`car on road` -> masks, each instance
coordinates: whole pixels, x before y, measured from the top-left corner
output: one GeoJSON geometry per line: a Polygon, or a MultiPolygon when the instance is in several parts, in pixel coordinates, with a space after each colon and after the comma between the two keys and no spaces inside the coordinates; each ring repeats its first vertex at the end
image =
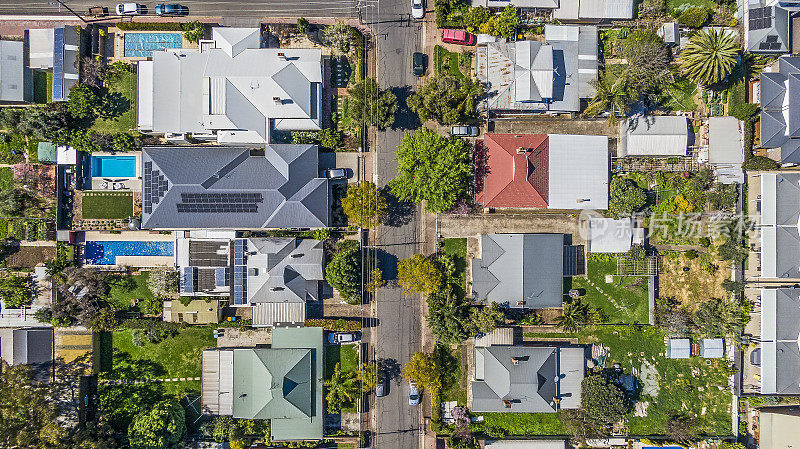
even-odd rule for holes
{"type": "Polygon", "coordinates": [[[442,38],[443,42],[448,43],[463,45],[474,45],[476,41],[476,36],[473,34],[462,30],[452,29],[444,29],[442,33],[442,38]]]}
{"type": "Polygon", "coordinates": [[[414,52],[412,56],[413,70],[413,75],[417,77],[422,77],[425,73],[425,69],[424,60],[425,58],[423,53],[418,52],[414,52]]]}
{"type": "Polygon", "coordinates": [[[388,387],[385,376],[379,373],[375,391],[377,397],[385,397],[388,393],[388,387]]]}
{"type": "Polygon", "coordinates": [[[417,406],[420,402],[420,394],[418,389],[415,383],[411,382],[409,384],[409,406],[417,406]]]}
{"type": "Polygon", "coordinates": [[[116,6],[116,14],[122,16],[127,16],[142,15],[146,14],[146,7],[141,4],[130,2],[118,4],[116,6]]]}
{"type": "Polygon", "coordinates": [[[157,4],[154,10],[155,14],[159,16],[186,16],[190,13],[188,7],[178,4],[157,4]]]}
{"type": "Polygon", "coordinates": [[[425,11],[424,10],[424,0],[412,0],[412,17],[415,19],[423,19],[425,11]]]}
{"type": "Polygon", "coordinates": [[[360,340],[360,334],[357,332],[333,332],[328,335],[328,342],[331,344],[336,344],[351,343],[356,342],[360,340]]]}
{"type": "Polygon", "coordinates": [[[456,125],[451,128],[451,135],[459,137],[474,137],[479,135],[479,131],[478,127],[474,126],[464,125],[456,125]]]}
{"type": "Polygon", "coordinates": [[[329,169],[325,172],[327,179],[331,180],[342,179],[347,178],[347,173],[346,169],[340,168],[332,168],[334,169],[329,169]]]}

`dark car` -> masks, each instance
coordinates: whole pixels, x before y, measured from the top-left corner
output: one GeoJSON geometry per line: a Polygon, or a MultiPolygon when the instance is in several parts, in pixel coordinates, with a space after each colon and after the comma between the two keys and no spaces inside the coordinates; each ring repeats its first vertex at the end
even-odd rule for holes
{"type": "Polygon", "coordinates": [[[185,16],[189,14],[189,10],[188,7],[178,4],[160,4],[155,7],[155,14],[161,16],[185,16]]]}
{"type": "Polygon", "coordinates": [[[419,52],[415,52],[412,57],[413,69],[413,75],[419,77],[423,76],[425,73],[424,59],[424,54],[419,52]]]}

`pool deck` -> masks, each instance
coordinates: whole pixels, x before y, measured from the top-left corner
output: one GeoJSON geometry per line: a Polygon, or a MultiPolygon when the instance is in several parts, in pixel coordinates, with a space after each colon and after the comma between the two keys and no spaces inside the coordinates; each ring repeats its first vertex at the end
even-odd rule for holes
{"type": "MultiPolygon", "coordinates": [[[[136,177],[91,177],[91,190],[96,191],[137,191],[141,190],[141,151],[133,151],[124,153],[118,152],[95,152],[91,154],[92,157],[99,156],[125,156],[136,157],[136,177]],[[112,189],[111,184],[110,180],[122,185],[122,189],[112,189]],[[106,186],[102,185],[107,182],[106,186]]],[[[88,169],[92,170],[91,161],[88,169]]]]}
{"type": "MultiPolygon", "coordinates": [[[[85,231],[81,243],[89,241],[156,241],[161,242],[168,241],[173,242],[175,239],[173,233],[165,234],[157,233],[152,233],[149,231],[123,231],[118,234],[113,234],[109,232],[99,231],[85,231]]],[[[96,265],[85,263],[84,267],[106,268],[127,266],[138,267],[174,266],[175,260],[174,256],[125,256],[119,255],[115,257],[116,265],[96,265]]]]}

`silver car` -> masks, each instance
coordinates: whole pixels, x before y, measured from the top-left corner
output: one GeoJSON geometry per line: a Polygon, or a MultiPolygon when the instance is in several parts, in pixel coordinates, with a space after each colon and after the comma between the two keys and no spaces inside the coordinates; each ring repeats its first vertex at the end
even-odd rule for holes
{"type": "Polygon", "coordinates": [[[420,394],[418,389],[415,383],[411,382],[409,384],[409,406],[415,406],[419,405],[420,401],[420,394]]]}
{"type": "Polygon", "coordinates": [[[479,135],[479,131],[478,127],[474,126],[462,125],[456,125],[451,128],[451,135],[459,137],[474,137],[479,135]]]}

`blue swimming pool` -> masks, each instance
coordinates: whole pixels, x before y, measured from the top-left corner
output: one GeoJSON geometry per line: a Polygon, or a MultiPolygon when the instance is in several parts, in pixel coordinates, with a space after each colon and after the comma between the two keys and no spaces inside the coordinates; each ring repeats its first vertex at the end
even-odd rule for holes
{"type": "Polygon", "coordinates": [[[174,256],[174,243],[170,241],[87,241],[85,245],[84,257],[87,264],[98,265],[115,265],[117,256],[174,256]]]}
{"type": "Polygon", "coordinates": [[[152,52],[168,49],[178,48],[182,48],[183,38],[181,33],[125,33],[124,38],[124,57],[152,57],[152,52]]]}
{"type": "Polygon", "coordinates": [[[123,178],[136,178],[136,156],[92,156],[92,177],[123,178]]]}

